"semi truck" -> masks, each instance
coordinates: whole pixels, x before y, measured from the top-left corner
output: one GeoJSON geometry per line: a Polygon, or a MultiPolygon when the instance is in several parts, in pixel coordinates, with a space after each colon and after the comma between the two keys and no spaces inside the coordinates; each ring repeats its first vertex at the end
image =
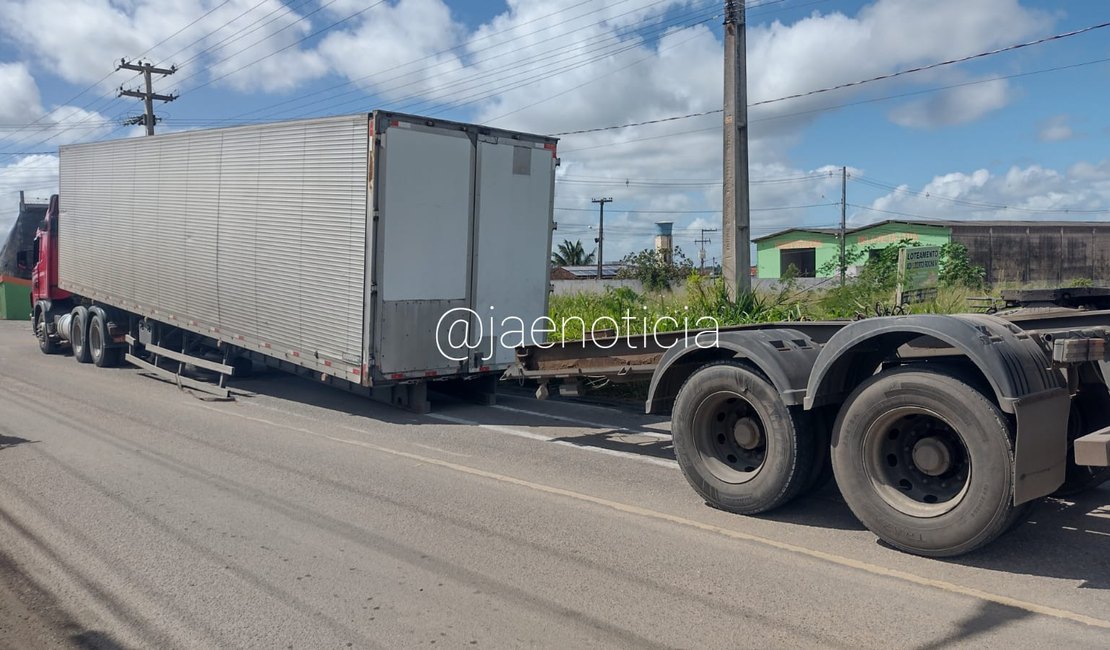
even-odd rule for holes
{"type": "Polygon", "coordinates": [[[227,396],[224,378],[247,371],[254,362],[303,373],[413,409],[425,410],[428,382],[446,381],[490,391],[496,378],[535,380],[541,399],[557,384],[562,393],[579,394],[594,380],[648,382],[646,411],[670,416],[675,456],[689,484],[711,506],[747,516],[770,511],[834,479],[851,511],[878,537],[900,550],[927,556],[955,556],[980,548],[1020,522],[1036,499],[1094,489],[1110,476],[1110,310],[1067,291],[1069,309],[1048,309],[1043,295],[1037,307],[996,314],[904,315],[849,322],[803,322],[720,328],[709,347],[693,332],[605,338],[587,344],[506,346],[501,336],[506,321],[482,318],[488,306],[525,323],[546,317],[556,152],[554,138],[379,111],[369,114],[190,132],[61,148],[60,195],[52,198],[32,259],[33,329],[43,353],[70,348],[76,361],[108,366],[125,361],[190,387],[227,396]],[[468,312],[466,349],[486,351],[455,357],[443,317],[468,312]],[[218,373],[216,386],[183,375],[186,366],[218,373]]]}
{"type": "Polygon", "coordinates": [[[43,353],[70,349],[76,361],[108,367],[125,361],[187,387],[227,397],[226,377],[247,372],[257,363],[306,374],[418,411],[427,410],[427,383],[448,381],[472,393],[487,394],[514,359],[514,349],[499,347],[497,327],[484,331],[491,353],[458,359],[442,356],[436,325],[442,314],[491,304],[532,319],[546,314],[557,139],[549,137],[384,111],[352,115],[205,130],[60,147],[60,193],[52,198],[31,255],[20,261],[32,271],[33,329],[43,353]],[[185,370],[217,373],[219,382],[201,381],[185,370]]]}
{"type": "Polygon", "coordinates": [[[561,394],[575,396],[606,381],[647,383],[646,413],[670,414],[674,454],[687,481],[709,506],[748,516],[771,511],[834,480],[853,514],[884,542],[909,553],[935,557],[956,556],[980,548],[1023,521],[1034,501],[1048,495],[1067,496],[1095,488],[1110,477],[1110,311],[1096,309],[1110,292],[1088,292],[1091,304],[1077,304],[1077,292],[1064,291],[1073,309],[1050,308],[1044,295],[1036,296],[1035,307],[988,314],[887,316],[851,322],[798,322],[723,328],[713,331],[711,346],[706,331],[683,331],[518,347],[518,360],[505,377],[537,381],[537,397],[546,399],[557,385],[561,394]]]}

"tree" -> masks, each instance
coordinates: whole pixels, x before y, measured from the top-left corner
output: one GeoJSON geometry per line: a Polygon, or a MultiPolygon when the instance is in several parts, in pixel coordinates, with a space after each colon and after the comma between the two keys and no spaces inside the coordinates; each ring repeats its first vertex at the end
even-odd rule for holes
{"type": "Polygon", "coordinates": [[[674,281],[686,278],[692,273],[694,268],[693,264],[683,253],[677,245],[673,250],[672,259],[668,260],[654,249],[648,249],[627,255],[621,262],[622,266],[617,275],[618,278],[639,279],[645,289],[652,291],[669,290],[674,281]]]}
{"type": "Polygon", "coordinates": [[[562,266],[576,266],[593,264],[595,261],[595,255],[593,252],[586,254],[580,240],[573,242],[565,239],[557,248],[556,252],[552,252],[552,261],[555,265],[562,266]]]}

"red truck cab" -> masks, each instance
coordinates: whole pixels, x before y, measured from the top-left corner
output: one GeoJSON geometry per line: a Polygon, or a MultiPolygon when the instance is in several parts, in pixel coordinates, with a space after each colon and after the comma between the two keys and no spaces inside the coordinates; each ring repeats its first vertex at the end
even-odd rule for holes
{"type": "Polygon", "coordinates": [[[58,214],[59,196],[54,194],[50,199],[46,216],[36,233],[35,246],[35,256],[32,268],[32,302],[37,305],[41,301],[51,301],[69,298],[71,294],[58,287],[58,214]]]}
{"type": "Polygon", "coordinates": [[[58,233],[59,199],[58,195],[52,195],[46,215],[36,234],[33,260],[31,262],[31,295],[33,307],[33,324],[36,335],[44,352],[51,353],[55,351],[58,344],[55,320],[55,316],[67,313],[72,306],[72,294],[58,287],[59,275],[58,233]]]}

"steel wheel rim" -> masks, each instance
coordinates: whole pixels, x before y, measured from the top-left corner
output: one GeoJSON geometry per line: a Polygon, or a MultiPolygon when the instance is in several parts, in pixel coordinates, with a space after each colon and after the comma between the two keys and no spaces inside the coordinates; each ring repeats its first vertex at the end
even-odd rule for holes
{"type": "Polygon", "coordinates": [[[700,402],[692,419],[692,441],[697,455],[710,474],[722,482],[733,484],[745,483],[753,479],[762,468],[767,457],[768,437],[763,419],[748,400],[735,391],[718,391],[707,396],[700,402]]]}
{"type": "Polygon", "coordinates": [[[865,473],[876,493],[887,505],[904,514],[920,518],[933,518],[949,512],[961,503],[968,492],[972,473],[971,459],[959,432],[937,413],[923,407],[901,407],[885,413],[868,428],[864,435],[862,450],[865,473]]]}
{"type": "Polygon", "coordinates": [[[101,335],[100,328],[94,327],[90,327],[89,338],[90,352],[92,356],[99,357],[102,351],[102,345],[103,343],[101,335]]]}

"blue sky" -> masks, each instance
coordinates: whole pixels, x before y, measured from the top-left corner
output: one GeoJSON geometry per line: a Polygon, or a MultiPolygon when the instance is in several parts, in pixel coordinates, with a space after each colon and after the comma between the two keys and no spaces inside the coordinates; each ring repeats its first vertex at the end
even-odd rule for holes
{"type": "MultiPolygon", "coordinates": [[[[19,188],[40,196],[56,188],[56,148],[59,143],[140,135],[140,128],[119,126],[120,120],[141,111],[139,101],[115,98],[115,87],[134,84],[129,73],[111,73],[115,61],[140,57],[181,69],[155,88],[181,92],[178,101],[158,107],[162,131],[390,108],[543,133],[559,133],[711,111],[721,108],[721,4],[714,0],[516,0],[508,2],[432,0],[0,0],[0,231],[6,231],[19,188]]],[[[758,235],[794,225],[831,225],[839,216],[839,166],[849,166],[849,217],[856,224],[903,214],[937,219],[1107,219],[1110,215],[1110,62],[1110,38],[1110,27],[1053,42],[842,90],[751,109],[752,230],[758,235]]],[[[750,0],[749,5],[749,99],[754,102],[846,83],[1110,22],[1110,3],[1098,0],[873,0],[750,0]]],[[[674,220],[678,245],[692,253],[699,229],[720,224],[720,114],[564,137],[556,204],[561,236],[593,244],[594,196],[614,196],[606,214],[607,259],[650,246],[654,221],[674,220]]],[[[716,237],[709,257],[720,255],[716,237]]]]}

